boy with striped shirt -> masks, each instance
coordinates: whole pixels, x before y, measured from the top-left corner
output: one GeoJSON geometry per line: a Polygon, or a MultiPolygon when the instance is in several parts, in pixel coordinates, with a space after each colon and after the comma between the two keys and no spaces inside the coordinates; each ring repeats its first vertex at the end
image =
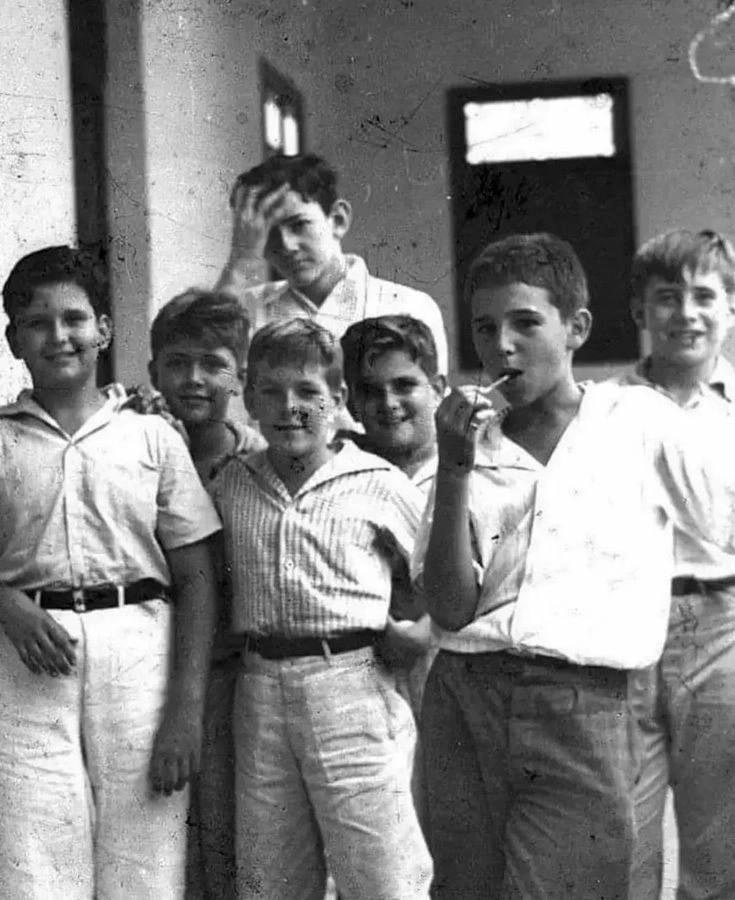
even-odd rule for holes
{"type": "Polygon", "coordinates": [[[375,656],[376,645],[391,628],[388,613],[393,579],[407,577],[407,565],[422,504],[421,495],[393,465],[346,442],[329,444],[335,417],[344,405],[341,352],[335,338],[316,322],[300,319],[267,325],[254,335],[248,357],[245,403],[269,444],[267,450],[229,462],[218,477],[213,494],[224,521],[226,562],[232,573],[233,629],[247,634],[242,673],[236,690],[234,721],[238,815],[237,847],[240,896],[247,898],[323,898],[327,863],[342,895],[366,900],[427,898],[432,867],[412,803],[409,764],[415,731],[410,707],[396,692],[394,677],[375,656]]]}

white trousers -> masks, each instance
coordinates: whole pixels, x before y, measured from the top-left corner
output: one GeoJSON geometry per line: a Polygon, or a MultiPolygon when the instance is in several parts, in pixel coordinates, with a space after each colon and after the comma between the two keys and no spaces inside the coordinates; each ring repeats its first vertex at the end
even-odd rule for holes
{"type": "Polygon", "coordinates": [[[395,689],[395,677],[375,661],[372,647],[331,656],[267,660],[254,653],[246,653],[237,686],[233,718],[236,752],[236,771],[238,895],[243,900],[323,900],[327,867],[343,900],[428,900],[432,866],[411,796],[411,765],[416,729],[410,708],[395,689]]]}
{"type": "Polygon", "coordinates": [[[0,628],[0,897],[9,900],[109,900],[119,898],[167,900],[184,896],[187,791],[167,797],[151,795],[148,780],[150,754],[166,691],[171,627],[171,608],[164,601],[154,600],[145,603],[79,615],[68,610],[51,613],[77,641],[77,669],[69,676],[34,675],[24,666],[13,646],[0,628]]]}

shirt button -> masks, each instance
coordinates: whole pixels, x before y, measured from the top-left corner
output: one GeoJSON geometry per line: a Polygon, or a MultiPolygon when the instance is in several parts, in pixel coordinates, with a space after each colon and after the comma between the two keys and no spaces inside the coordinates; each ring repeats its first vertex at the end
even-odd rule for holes
{"type": "Polygon", "coordinates": [[[294,563],[291,559],[287,559],[284,565],[286,570],[290,572],[291,571],[292,571],[294,567],[294,563]]]}

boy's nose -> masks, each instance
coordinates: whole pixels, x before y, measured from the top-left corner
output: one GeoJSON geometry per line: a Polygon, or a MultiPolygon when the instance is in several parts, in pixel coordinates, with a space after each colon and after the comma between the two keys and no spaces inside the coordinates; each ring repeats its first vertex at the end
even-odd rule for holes
{"type": "Polygon", "coordinates": [[[693,293],[689,291],[685,291],[682,295],[678,311],[682,318],[689,320],[695,319],[698,312],[698,308],[695,302],[693,293]]]}
{"type": "Polygon", "coordinates": [[[63,344],[68,338],[69,330],[65,323],[62,320],[58,319],[56,320],[52,320],[49,324],[48,333],[50,341],[55,344],[63,344]]]}
{"type": "Polygon", "coordinates": [[[298,237],[289,229],[279,229],[280,233],[280,245],[284,253],[293,253],[298,247],[298,237]]]}
{"type": "Polygon", "coordinates": [[[187,382],[194,384],[201,384],[203,381],[203,368],[197,363],[191,363],[187,372],[187,382]]]}

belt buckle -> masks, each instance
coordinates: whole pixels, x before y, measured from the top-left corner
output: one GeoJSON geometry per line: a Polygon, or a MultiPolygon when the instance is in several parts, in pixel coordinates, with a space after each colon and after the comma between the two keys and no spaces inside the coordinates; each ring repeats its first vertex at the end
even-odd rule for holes
{"type": "Polygon", "coordinates": [[[84,594],[84,589],[80,587],[72,588],[71,595],[72,593],[73,608],[74,612],[79,613],[86,612],[87,609],[84,594]]]}

